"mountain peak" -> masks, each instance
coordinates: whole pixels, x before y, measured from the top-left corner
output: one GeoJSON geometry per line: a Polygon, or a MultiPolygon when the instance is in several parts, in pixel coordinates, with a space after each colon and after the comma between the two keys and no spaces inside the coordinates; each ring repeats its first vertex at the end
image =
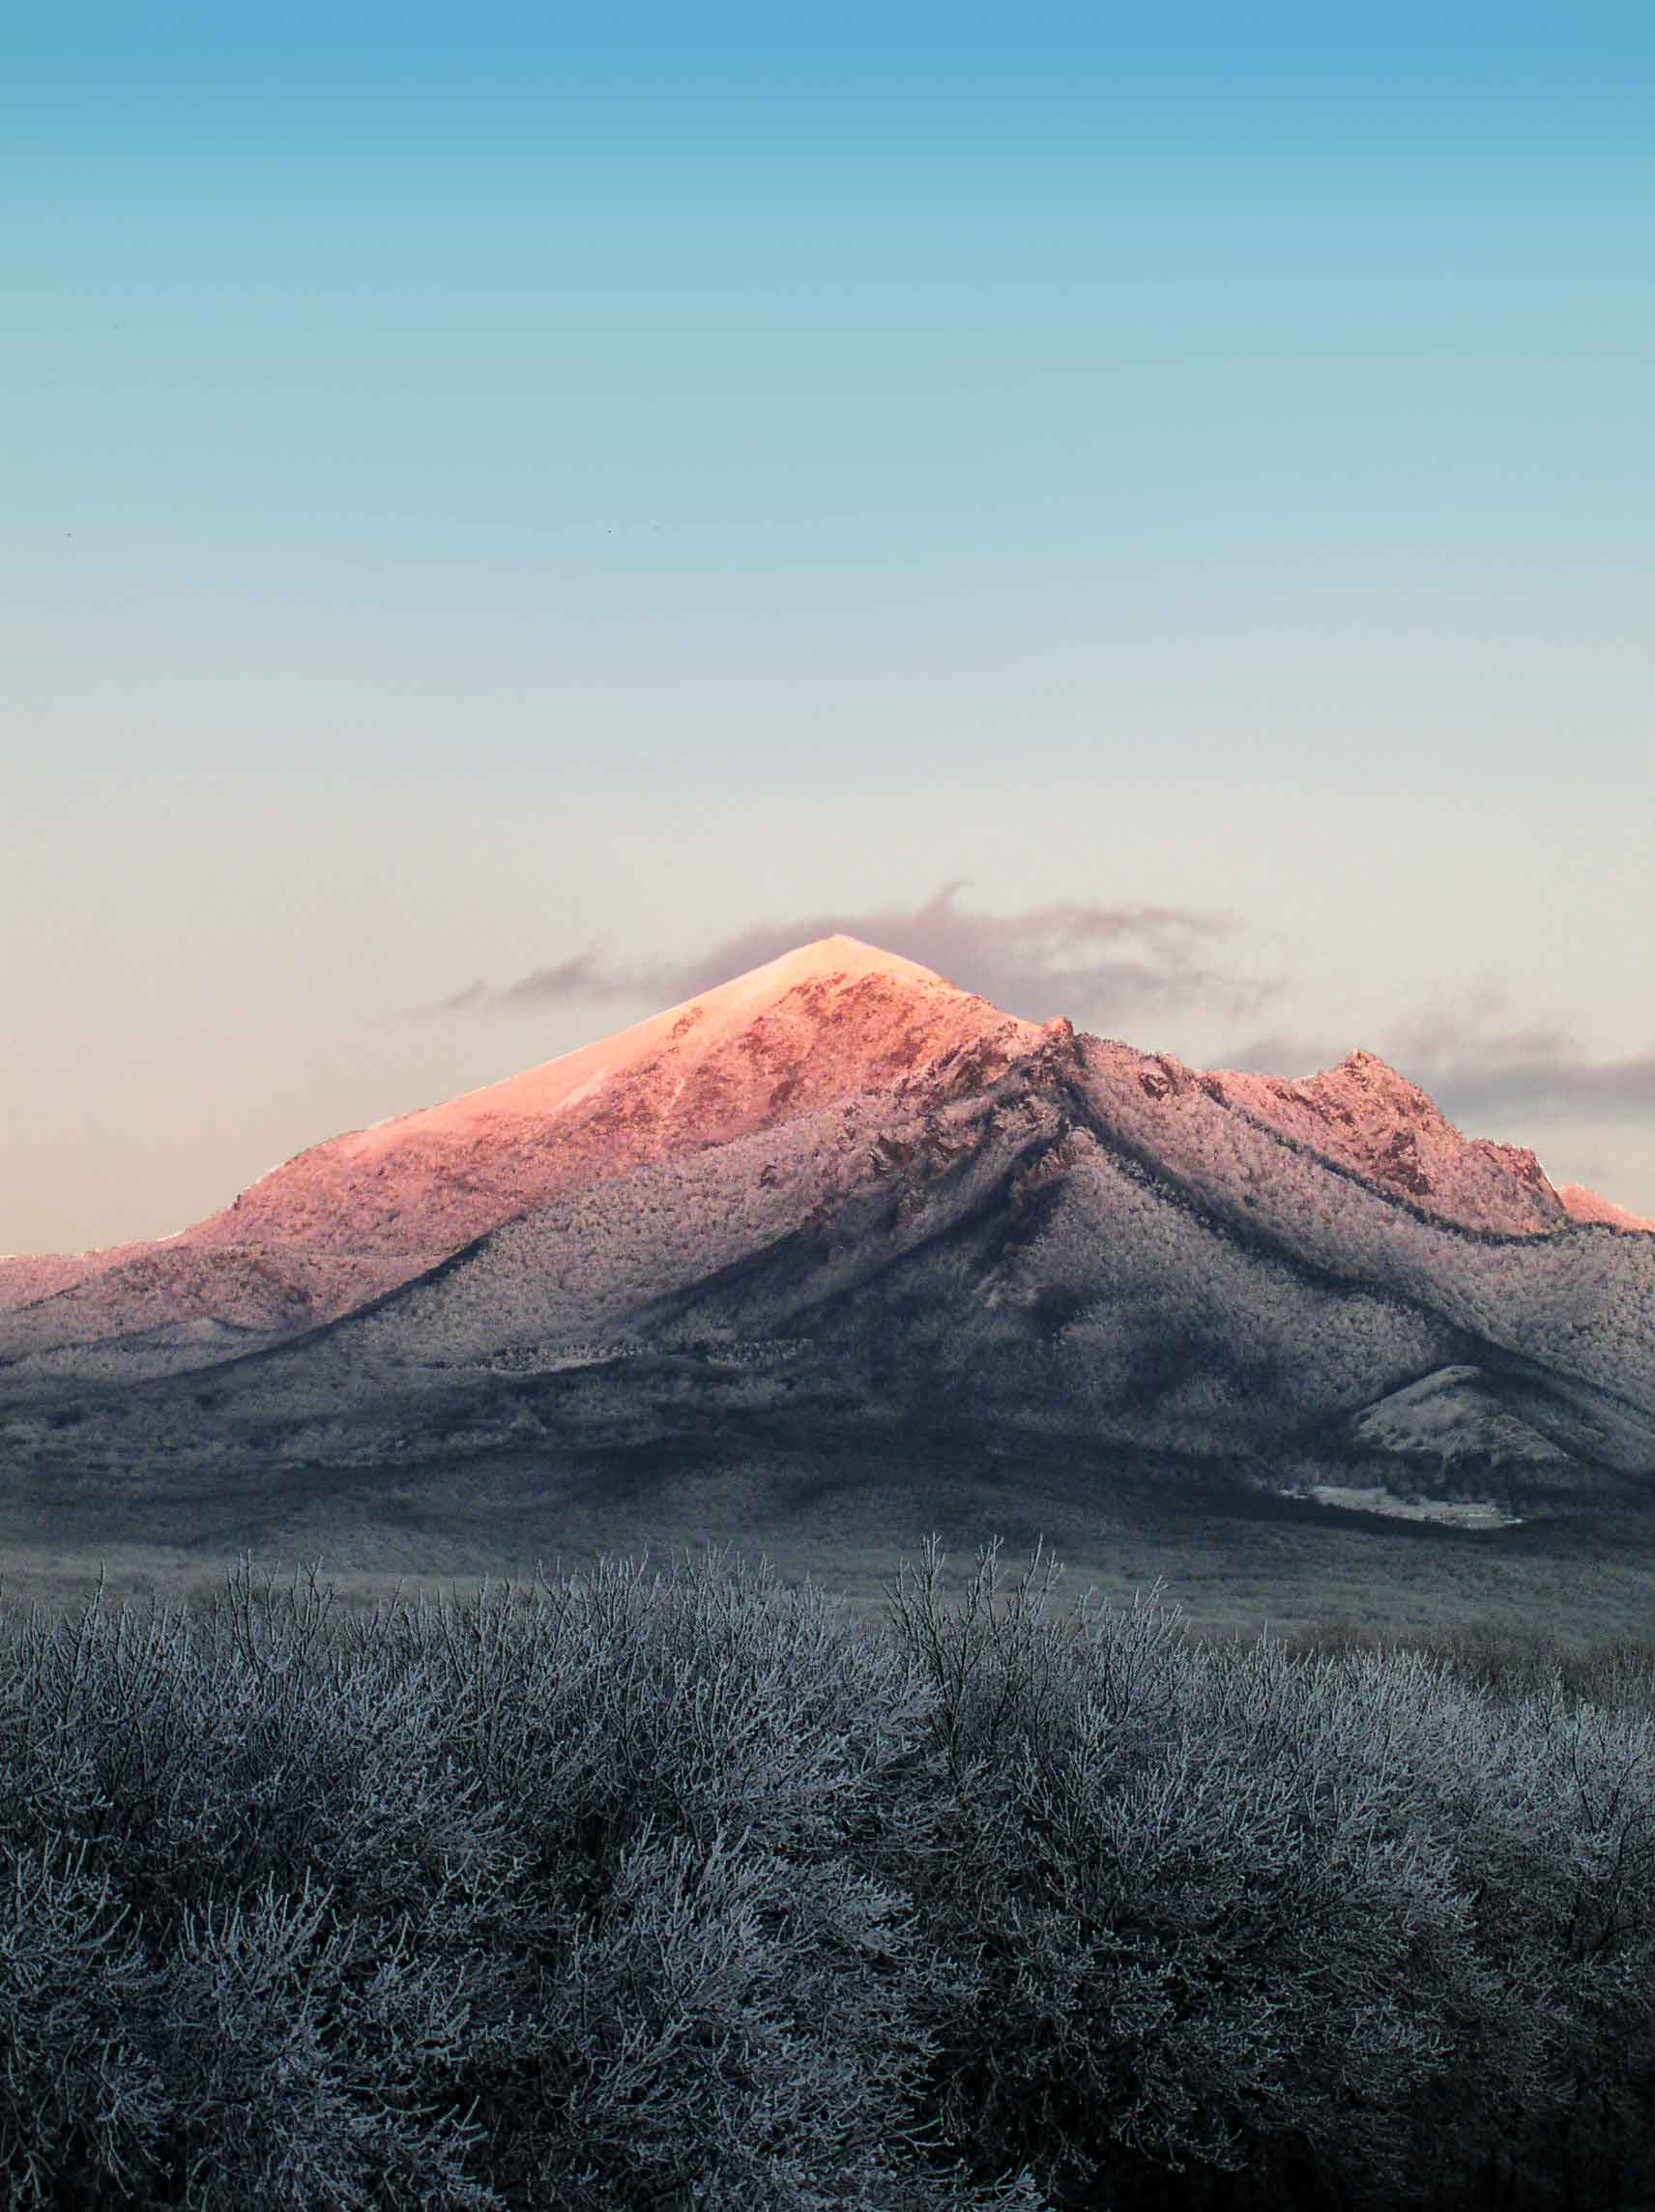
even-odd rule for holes
{"type": "Polygon", "coordinates": [[[697,1004],[705,1011],[728,1006],[734,1011],[782,995],[804,983],[856,982],[873,975],[930,991],[955,992],[955,987],[930,969],[842,932],[811,941],[716,985],[693,1001],[685,1001],[652,1019],[661,1022],[697,1004]]]}
{"type": "Polygon", "coordinates": [[[1356,1048],[1335,1066],[1323,1070],[1307,1081],[1329,1085],[1340,1076],[1351,1076],[1371,1090],[1398,1091],[1428,1099],[1428,1093],[1381,1057],[1364,1048],[1356,1048]]]}
{"type": "Polygon", "coordinates": [[[1411,1202],[1421,1210],[1460,1224],[1520,1234],[1561,1227],[1571,1215],[1530,1150],[1464,1137],[1425,1091],[1369,1050],[1356,1049],[1340,1062],[1299,1082],[1247,1073],[1224,1073],[1226,1095],[1306,1148],[1411,1202]]]}
{"type": "Polygon", "coordinates": [[[791,963],[808,963],[825,967],[849,963],[855,966],[875,967],[891,972],[910,972],[930,977],[934,973],[908,959],[848,933],[836,932],[806,943],[780,956],[781,961],[791,963]]]}
{"type": "Polygon", "coordinates": [[[623,1030],[507,1079],[313,1148],[246,1189],[231,1208],[184,1233],[189,1245],[277,1245],[323,1257],[331,1268],[349,1255],[406,1275],[440,1252],[545,1202],[556,1192],[616,1177],[643,1162],[691,1153],[904,1082],[939,1059],[980,1044],[997,1073],[1040,1034],[916,963],[841,933],[798,946],[623,1030]]]}

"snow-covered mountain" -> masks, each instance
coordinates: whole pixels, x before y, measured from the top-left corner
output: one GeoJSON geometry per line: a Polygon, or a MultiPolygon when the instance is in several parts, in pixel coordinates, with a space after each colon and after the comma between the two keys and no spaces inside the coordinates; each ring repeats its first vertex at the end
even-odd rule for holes
{"type": "Polygon", "coordinates": [[[424,1270],[487,1230],[527,1214],[559,1193],[788,1121],[821,1104],[885,1087],[951,1047],[982,1044],[984,1067],[1002,1065],[1034,1033],[922,968],[844,936],[817,942],[615,1035],[494,1085],[313,1147],[263,1177],[223,1209],[168,1239],[91,1254],[0,1261],[0,1308],[16,1316],[0,1340],[0,1353],[116,1337],[201,1319],[266,1333],[303,1326],[339,1315],[424,1270]]]}
{"type": "Polygon", "coordinates": [[[12,1263],[15,1306],[0,1323],[0,1396],[15,1452],[28,1453],[71,1418],[83,1455],[189,1451],[373,1462],[465,1452],[502,1438],[679,1437],[769,1422],[798,1432],[889,1424],[1066,1437],[1291,1481],[1378,1463],[1419,1484],[1551,1495],[1655,1473],[1655,1235],[1590,1193],[1553,1190],[1531,1152],[1462,1137],[1413,1085],[1366,1053],[1304,1082],[1188,1069],[1170,1057],[1008,1017],[925,970],[847,938],[829,938],[526,1075],[305,1151],[176,1239],[64,1263],[12,1263]]]}
{"type": "Polygon", "coordinates": [[[1315,1153],[1411,1201],[1421,1211],[1444,1221],[1518,1234],[1555,1229],[1571,1218],[1567,1204],[1549,1182],[1533,1151],[1478,1139],[1467,1142],[1443,1117],[1427,1094],[1371,1053],[1356,1051],[1339,1065],[1299,1083],[1232,1071],[1206,1081],[1219,1083],[1225,1100],[1315,1153]]]}

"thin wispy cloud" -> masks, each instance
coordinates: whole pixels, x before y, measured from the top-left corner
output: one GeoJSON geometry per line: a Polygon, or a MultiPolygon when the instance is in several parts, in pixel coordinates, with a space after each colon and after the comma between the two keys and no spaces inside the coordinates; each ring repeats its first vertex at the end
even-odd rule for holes
{"type": "Polygon", "coordinates": [[[1537,1049],[1533,1034],[1516,1034],[1509,1040],[1494,1040],[1487,1052],[1447,1061],[1419,1078],[1456,1120],[1476,1116],[1494,1117],[1515,1109],[1543,1118],[1578,1118],[1589,1121],[1647,1121],[1655,1117],[1655,1052],[1611,1061],[1592,1060],[1564,1033],[1538,1033],[1550,1038],[1544,1049],[1537,1049]]]}
{"type": "MultiPolygon", "coordinates": [[[[1443,1112],[1462,1126],[1522,1115],[1598,1121],[1645,1121],[1655,1118],[1655,1051],[1613,1060],[1594,1059],[1569,1028],[1556,1022],[1524,1023],[1511,1021],[1505,993],[1491,985],[1385,1032],[1370,1048],[1431,1095],[1443,1112]]],[[[1224,1065],[1281,1075],[1300,1076],[1338,1063],[1356,1040],[1315,1040],[1295,1035],[1268,1034],[1256,1037],[1224,1060],[1224,1065]]]]}
{"type": "Polygon", "coordinates": [[[833,911],[765,921],[678,960],[610,962],[597,946],[533,971],[500,988],[475,983],[445,1004],[444,1011],[523,1008],[582,1002],[663,1007],[694,997],[816,939],[843,933],[914,960],[1014,1014],[1036,1020],[1063,1013],[1085,1028],[1108,1027],[1149,1011],[1201,1003],[1232,1014],[1247,1011],[1274,991],[1276,984],[1234,972],[1219,957],[1239,928],[1232,916],[1180,908],[1057,903],[1007,915],[973,913],[957,904],[963,879],[917,907],[833,911]]]}
{"type": "Polygon", "coordinates": [[[1641,1120],[1655,1114],[1655,1051],[1607,1061],[1593,1058],[1571,1029],[1558,1021],[1521,1022],[1511,1019],[1507,995],[1498,985],[1487,984],[1391,1032],[1387,1056],[1426,1088],[1454,1119],[1497,1119],[1515,1111],[1539,1118],[1577,1118],[1589,1121],[1641,1120]]]}

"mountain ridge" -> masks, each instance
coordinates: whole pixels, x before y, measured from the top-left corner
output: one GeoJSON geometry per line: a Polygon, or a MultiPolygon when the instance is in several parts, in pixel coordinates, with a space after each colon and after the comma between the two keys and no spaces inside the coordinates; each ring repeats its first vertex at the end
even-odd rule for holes
{"type": "Polygon", "coordinates": [[[1463,1137],[1416,1086],[1368,1053],[1300,1081],[1198,1068],[1053,1021],[1036,1026],[854,939],[831,939],[794,953],[537,1069],[301,1152],[207,1221],[0,1318],[0,1429],[26,1457],[69,1434],[83,1465],[141,1462],[393,1464],[529,1436],[554,1454],[581,1438],[713,1436],[736,1424],[1024,1433],[1309,1481],[1386,1470],[1558,1499],[1655,1472],[1655,1243],[1644,1229],[1574,1212],[1527,1151],[1463,1137]]]}
{"type": "MultiPolygon", "coordinates": [[[[87,1273],[183,1242],[241,1243],[291,1171],[317,1160],[381,1160],[395,1150],[398,1137],[459,1127],[480,1135],[511,1117],[540,1121],[562,1113],[638,1062],[647,1047],[707,1022],[728,1043],[739,1011],[761,1019],[798,987],[879,975],[981,1012],[983,1024],[1029,1041],[1055,1030],[1073,1032],[1064,1016],[1042,1026],[1009,1016],[913,961],[842,934],[814,942],[594,1043],[437,1104],[393,1116],[305,1148],[247,1184],[230,1205],[163,1238],[139,1240],[73,1254],[0,1254],[0,1311],[5,1311],[4,1269],[19,1284],[30,1269],[47,1287],[30,1296],[28,1303],[72,1288],[87,1273]]],[[[1422,1177],[1417,1142],[1396,1144],[1398,1120],[1416,1119],[1438,1144],[1444,1139],[1520,1185],[1535,1209],[1535,1219],[1504,1224],[1510,1229],[1553,1228],[1575,1219],[1654,1234],[1655,1223],[1579,1184],[1552,1185],[1531,1150],[1461,1135],[1421,1089],[1378,1056],[1360,1047],[1334,1065],[1298,1080],[1230,1069],[1195,1069],[1165,1054],[1144,1055],[1179,1080],[1214,1085],[1266,1121],[1300,1135],[1313,1116],[1321,1125],[1310,1148],[1418,1198],[1422,1177]],[[1336,1124],[1356,1125],[1351,1100],[1388,1094],[1386,1154],[1364,1153],[1336,1124]]],[[[276,1231],[283,1241],[295,1240],[291,1224],[276,1231]]]]}
{"type": "MultiPolygon", "coordinates": [[[[597,1042],[450,1100],[313,1145],[259,1178],[228,1206],[164,1239],[78,1256],[20,1256],[0,1266],[0,1315],[8,1279],[22,1292],[13,1315],[77,1294],[94,1328],[115,1304],[99,1281],[121,1274],[153,1324],[175,1313],[204,1314],[215,1287],[231,1299],[254,1251],[283,1253],[282,1276],[314,1318],[336,1313],[426,1268],[461,1243],[539,1203],[569,1182],[622,1170],[664,1147],[723,1141],[760,1120],[782,1120],[812,1101],[825,1071],[833,1090],[855,1090],[875,1075],[886,1078],[963,1038],[1021,1039],[1034,1031],[917,965],[843,936],[818,941],[597,1042]],[[811,1046],[826,1018],[833,1023],[838,1063],[827,1071],[810,1068],[811,1046]],[[34,1295],[35,1280],[56,1273],[67,1278],[34,1295]]],[[[73,1306],[60,1311],[67,1326],[80,1318],[73,1306]]]]}

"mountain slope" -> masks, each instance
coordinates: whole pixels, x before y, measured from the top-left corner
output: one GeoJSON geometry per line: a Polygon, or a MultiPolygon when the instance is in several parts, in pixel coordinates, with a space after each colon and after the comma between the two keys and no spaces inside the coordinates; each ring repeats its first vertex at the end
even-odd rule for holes
{"type": "Polygon", "coordinates": [[[829,940],[529,1075],[302,1154],[212,1220],[13,1314],[0,1333],[0,1392],[25,1452],[70,1417],[83,1464],[199,1455],[253,1472],[274,1461],[387,1465],[486,1448],[503,1438],[673,1440],[765,1423],[819,1436],[873,1428],[1073,1440],[1285,1483],[1390,1465],[1412,1483],[1483,1484],[1553,1499],[1655,1471],[1655,1237],[1566,1204],[1526,1152],[1465,1140],[1407,1080],[1364,1054],[1305,1083],[1206,1073],[1053,1023],[1036,1029],[853,940],[829,940]]]}
{"type": "Polygon", "coordinates": [[[1558,1187],[1558,1194],[1571,1219],[1585,1222],[1598,1222],[1633,1231],[1655,1232],[1655,1220],[1638,1216],[1583,1186],[1566,1182],[1558,1187]]]}
{"type": "Polygon", "coordinates": [[[1203,1078],[1224,1100],[1317,1153],[1412,1202],[1422,1212],[1462,1225],[1520,1234],[1558,1228],[1571,1217],[1564,1202],[1547,1179],[1532,1150],[1463,1138],[1424,1092],[1372,1054],[1357,1050],[1338,1066],[1299,1083],[1231,1071],[1203,1078]]]}
{"type": "Polygon", "coordinates": [[[224,1209],[163,1242],[30,1266],[48,1293],[21,1301],[0,1340],[0,1356],[95,1343],[199,1319],[281,1334],[343,1313],[427,1268],[478,1236],[566,1190],[787,1121],[825,1102],[891,1084],[942,1051],[979,1046],[985,1069],[1003,1062],[1034,1031],[915,964],[840,936],[817,942],[618,1034],[476,1092],[318,1145],[264,1177],[224,1209]],[[49,1282],[54,1266],[70,1271],[64,1288],[49,1282]]]}

